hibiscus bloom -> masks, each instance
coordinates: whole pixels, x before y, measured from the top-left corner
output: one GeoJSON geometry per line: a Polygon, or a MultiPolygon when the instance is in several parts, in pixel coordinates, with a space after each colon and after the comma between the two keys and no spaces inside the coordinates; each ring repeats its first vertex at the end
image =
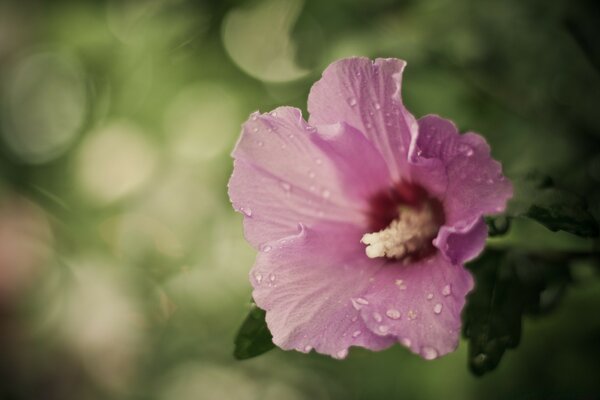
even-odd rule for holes
{"type": "Polygon", "coordinates": [[[482,251],[488,233],[483,215],[502,212],[512,194],[512,185],[502,174],[501,165],[490,157],[490,149],[484,138],[474,133],[460,134],[452,122],[435,115],[429,115],[417,120],[405,109],[400,96],[402,73],[406,62],[396,59],[347,58],[331,64],[311,89],[308,101],[309,121],[305,122],[299,109],[283,106],[265,114],[253,113],[243,127],[241,136],[233,152],[234,170],[229,183],[229,195],[235,210],[244,214],[244,236],[259,252],[250,276],[255,303],[266,312],[266,320],[275,344],[281,348],[308,352],[312,350],[338,358],[345,358],[351,345],[379,351],[397,342],[426,359],[434,359],[457,348],[465,296],[473,287],[473,278],[463,265],[482,251]]]}

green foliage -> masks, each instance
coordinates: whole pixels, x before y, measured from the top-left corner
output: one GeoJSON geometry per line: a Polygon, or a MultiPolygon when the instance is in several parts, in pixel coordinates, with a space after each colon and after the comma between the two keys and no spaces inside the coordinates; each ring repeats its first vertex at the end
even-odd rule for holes
{"type": "Polygon", "coordinates": [[[243,360],[255,357],[267,352],[275,347],[272,341],[272,336],[267,326],[265,319],[266,312],[259,308],[252,302],[252,308],[241,326],[235,338],[235,344],[234,357],[239,360],[243,360]]]}
{"type": "Polygon", "coordinates": [[[464,315],[463,335],[469,340],[469,354],[468,361],[471,371],[477,375],[482,375],[496,368],[506,350],[516,348],[520,343],[524,314],[539,314],[551,310],[560,299],[569,281],[568,266],[559,261],[532,255],[512,252],[488,250],[479,258],[468,265],[475,277],[477,287],[469,296],[464,315]]]}

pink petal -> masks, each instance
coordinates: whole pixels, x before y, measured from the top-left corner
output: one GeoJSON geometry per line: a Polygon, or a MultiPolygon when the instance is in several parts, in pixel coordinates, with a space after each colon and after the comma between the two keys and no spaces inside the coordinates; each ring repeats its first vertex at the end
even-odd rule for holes
{"type": "Polygon", "coordinates": [[[341,60],[333,63],[324,71],[321,79],[313,85],[309,95],[308,106],[310,117],[309,122],[315,125],[345,122],[364,133],[383,156],[394,180],[397,181],[408,174],[408,161],[407,156],[411,142],[416,135],[418,129],[415,119],[404,107],[400,96],[402,73],[406,63],[397,59],[378,59],[374,62],[366,58],[355,57],[341,60]]]}
{"type": "MultiPolygon", "coordinates": [[[[435,115],[429,115],[419,119],[419,135],[417,141],[417,150],[414,160],[417,165],[424,159],[440,160],[447,175],[447,184],[443,196],[443,201],[447,224],[452,225],[459,221],[470,222],[483,215],[499,213],[505,209],[507,201],[512,195],[512,186],[502,173],[501,164],[492,158],[490,154],[490,149],[484,138],[474,133],[460,135],[455,125],[450,121],[435,115]]],[[[428,177],[423,172],[420,178],[426,186],[433,186],[426,179],[434,180],[439,178],[433,167],[428,177]]]]}
{"type": "Polygon", "coordinates": [[[362,203],[365,209],[369,206],[368,199],[383,188],[389,186],[392,181],[386,164],[382,156],[367,138],[359,131],[345,123],[340,123],[331,125],[322,125],[318,127],[317,134],[312,136],[313,142],[326,153],[338,172],[339,177],[347,195],[352,197],[355,202],[362,203]]]}
{"type": "Polygon", "coordinates": [[[454,264],[461,264],[471,260],[478,256],[485,246],[485,242],[488,234],[488,229],[484,219],[481,217],[467,224],[457,224],[454,226],[443,225],[433,243],[442,253],[448,260],[454,264]]]}
{"type": "Polygon", "coordinates": [[[233,152],[234,162],[234,170],[229,183],[229,195],[235,209],[244,214],[244,227],[247,240],[257,248],[268,241],[295,233],[299,223],[311,226],[320,221],[325,220],[359,224],[364,223],[364,217],[355,201],[345,191],[345,181],[341,179],[337,160],[330,160],[329,152],[335,158],[340,158],[338,154],[320,146],[318,138],[312,139],[316,134],[314,129],[303,120],[300,110],[289,107],[281,107],[270,113],[261,115],[255,112],[243,126],[241,137],[233,152]]]}
{"type": "Polygon", "coordinates": [[[474,287],[471,274],[460,265],[452,265],[438,253],[428,259],[424,259],[416,263],[404,265],[400,263],[389,264],[379,270],[364,297],[369,302],[361,309],[361,315],[371,331],[385,337],[394,337],[402,344],[426,359],[433,359],[455,350],[458,345],[461,322],[461,312],[465,303],[465,296],[474,287]]]}
{"type": "Polygon", "coordinates": [[[253,297],[258,306],[266,310],[266,320],[275,344],[283,349],[295,349],[306,353],[314,348],[317,352],[344,359],[350,346],[359,346],[378,351],[394,343],[394,339],[381,337],[370,332],[359,315],[359,309],[367,303],[361,295],[369,284],[369,278],[380,269],[384,261],[368,259],[359,241],[363,232],[355,226],[340,224],[324,224],[311,228],[300,226],[297,234],[267,244],[259,254],[249,277],[254,288],[253,297]]]}
{"type": "Polygon", "coordinates": [[[489,147],[484,138],[474,133],[460,135],[455,125],[450,121],[434,115],[429,115],[419,119],[419,134],[416,145],[416,151],[412,156],[411,173],[413,180],[425,187],[442,201],[446,220],[434,242],[448,260],[456,264],[465,262],[477,256],[484,247],[488,231],[481,216],[503,212],[513,191],[511,183],[503,176],[500,163],[491,158],[489,147]]]}

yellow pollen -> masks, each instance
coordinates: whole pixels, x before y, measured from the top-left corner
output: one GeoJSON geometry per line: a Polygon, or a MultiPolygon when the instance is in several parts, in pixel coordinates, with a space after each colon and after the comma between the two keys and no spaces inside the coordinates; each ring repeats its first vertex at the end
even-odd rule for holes
{"type": "Polygon", "coordinates": [[[385,257],[399,259],[421,250],[424,246],[428,245],[436,234],[439,228],[434,212],[429,204],[425,203],[420,209],[405,207],[399,207],[398,217],[392,221],[388,227],[377,232],[369,233],[363,235],[361,242],[366,245],[366,255],[370,258],[385,257]]]}

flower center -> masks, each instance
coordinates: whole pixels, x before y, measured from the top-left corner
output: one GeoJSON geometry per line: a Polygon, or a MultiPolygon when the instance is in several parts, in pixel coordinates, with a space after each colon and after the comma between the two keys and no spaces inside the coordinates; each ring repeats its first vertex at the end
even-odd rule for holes
{"type": "Polygon", "coordinates": [[[444,220],[442,208],[438,201],[428,196],[426,192],[421,187],[411,184],[401,183],[389,189],[378,194],[371,199],[370,222],[370,228],[372,232],[364,234],[361,240],[366,246],[365,251],[369,258],[385,257],[393,259],[421,258],[434,250],[432,242],[444,220]]]}

